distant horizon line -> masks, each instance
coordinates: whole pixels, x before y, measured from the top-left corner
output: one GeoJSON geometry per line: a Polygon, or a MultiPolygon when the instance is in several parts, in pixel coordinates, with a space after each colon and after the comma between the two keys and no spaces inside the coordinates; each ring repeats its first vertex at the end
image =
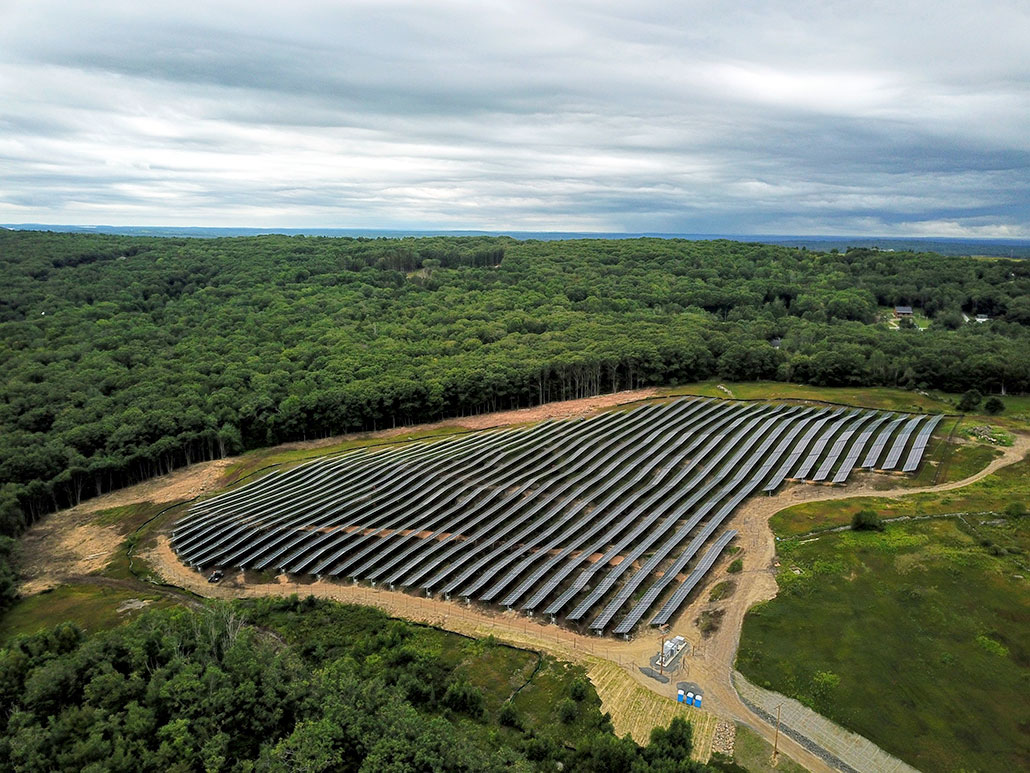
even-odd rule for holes
{"type": "Polygon", "coordinates": [[[638,231],[600,231],[523,229],[375,227],[307,226],[267,226],[147,225],[80,224],[72,223],[28,223],[2,223],[0,227],[10,230],[34,230],[77,229],[85,231],[131,229],[145,231],[245,231],[260,235],[302,235],[329,232],[344,234],[380,234],[415,235],[424,234],[501,236],[536,235],[596,237],[683,238],[708,239],[797,239],[834,241],[848,239],[1010,243],[1023,246],[1030,245],[1030,237],[901,235],[840,233],[806,233],[712,232],[638,231]]]}

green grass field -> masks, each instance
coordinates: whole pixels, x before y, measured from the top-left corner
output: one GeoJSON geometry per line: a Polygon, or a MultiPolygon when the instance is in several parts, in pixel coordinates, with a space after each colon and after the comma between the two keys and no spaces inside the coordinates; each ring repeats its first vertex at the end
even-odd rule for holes
{"type": "Polygon", "coordinates": [[[965,445],[953,446],[945,461],[945,472],[935,481],[932,475],[923,477],[923,470],[916,476],[916,480],[921,480],[923,485],[930,485],[934,483],[946,483],[967,478],[983,469],[992,461],[1002,455],[1002,451],[993,447],[977,443],[965,445]]]}
{"type": "Polygon", "coordinates": [[[847,531],[804,542],[789,540],[779,543],[780,592],[776,599],[754,608],[745,620],[738,657],[738,668],[756,683],[795,697],[924,771],[1009,771],[1030,769],[1030,585],[1024,565],[1030,541],[1030,517],[987,527],[974,522],[975,534],[961,521],[950,519],[890,525],[884,533],[847,531]],[[998,546],[1024,551],[1013,555],[998,546]]]}
{"type": "Polygon", "coordinates": [[[119,608],[123,603],[135,599],[147,602],[146,609],[158,608],[173,605],[170,601],[159,595],[136,591],[87,585],[65,585],[48,592],[37,594],[19,601],[0,618],[0,645],[18,635],[35,633],[66,621],[71,621],[84,630],[91,632],[111,628],[131,619],[142,611],[138,609],[128,609],[120,612],[119,608]]]}
{"type": "Polygon", "coordinates": [[[733,761],[745,768],[751,773],[806,773],[806,769],[784,755],[780,753],[776,766],[772,766],[773,747],[762,737],[745,725],[738,725],[734,745],[733,761]]]}
{"type": "Polygon", "coordinates": [[[968,486],[949,491],[912,494],[896,499],[873,497],[858,497],[825,502],[813,502],[793,506],[777,513],[769,522],[774,532],[781,537],[790,537],[821,529],[849,524],[854,513],[864,509],[873,509],[884,518],[954,513],[1002,512],[1009,503],[1021,502],[1030,507],[1030,458],[1002,468],[993,474],[968,486]]]}
{"type": "Polygon", "coordinates": [[[862,406],[876,409],[921,412],[954,412],[952,400],[954,396],[938,393],[921,394],[915,391],[889,388],[866,388],[820,387],[769,381],[747,382],[730,382],[708,381],[661,389],[661,393],[670,395],[693,394],[724,398],[732,396],[718,386],[725,386],[736,399],[772,399],[813,400],[862,406]]]}

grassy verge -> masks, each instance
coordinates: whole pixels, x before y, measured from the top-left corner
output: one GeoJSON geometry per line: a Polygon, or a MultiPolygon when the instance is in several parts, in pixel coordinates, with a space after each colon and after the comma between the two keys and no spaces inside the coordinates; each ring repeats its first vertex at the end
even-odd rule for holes
{"type": "Polygon", "coordinates": [[[772,766],[773,747],[758,734],[745,725],[738,725],[735,738],[734,747],[733,761],[746,769],[751,773],[806,773],[806,769],[781,753],[776,766],[772,766]]]}
{"type": "Polygon", "coordinates": [[[802,543],[790,539],[780,543],[780,594],[772,601],[755,607],[745,619],[737,665],[752,681],[798,699],[923,770],[1013,771],[1030,769],[1030,589],[1019,551],[1030,547],[1030,517],[987,526],[951,519],[890,525],[885,533],[845,532],[802,543]],[[987,540],[981,530],[998,529],[987,540]],[[998,545],[1016,548],[1012,554],[998,545]]]}
{"type": "Polygon", "coordinates": [[[920,412],[954,412],[953,403],[949,401],[956,397],[940,393],[926,393],[890,388],[864,388],[818,387],[796,384],[766,381],[750,382],[730,382],[708,381],[661,389],[662,394],[697,394],[714,397],[726,398],[731,397],[720,386],[725,386],[737,399],[778,399],[813,400],[862,406],[875,409],[920,412]]]}
{"type": "Polygon", "coordinates": [[[18,635],[29,635],[69,620],[84,630],[92,632],[111,628],[135,617],[144,607],[119,610],[120,606],[133,600],[145,601],[147,609],[171,606],[171,602],[161,596],[125,589],[103,587],[91,585],[66,585],[49,592],[40,593],[21,600],[5,613],[0,623],[0,645],[18,635]]]}
{"type": "Polygon", "coordinates": [[[414,440],[422,440],[448,436],[467,431],[462,427],[456,425],[411,432],[389,438],[375,437],[370,434],[326,446],[288,449],[274,448],[259,449],[245,453],[228,466],[223,475],[223,483],[227,486],[265,467],[272,465],[287,465],[299,463],[314,457],[319,457],[365,447],[402,444],[414,440]]]}
{"type": "MultiPolygon", "coordinates": [[[[995,459],[1001,456],[1003,452],[996,448],[981,444],[975,443],[956,446],[952,449],[947,459],[945,469],[936,481],[938,483],[945,483],[960,480],[967,478],[983,469],[995,459]]],[[[929,485],[935,483],[932,475],[926,480],[921,471],[915,480],[925,479],[924,485],[929,485]]]]}
{"type": "Polygon", "coordinates": [[[142,547],[151,543],[162,525],[181,515],[181,509],[174,509],[178,503],[163,503],[141,502],[101,512],[97,522],[106,525],[115,525],[124,533],[126,537],[101,573],[102,576],[120,580],[131,580],[149,574],[158,580],[157,575],[148,571],[138,555],[133,555],[132,564],[136,571],[135,575],[130,569],[130,549],[135,553],[142,547]],[[163,510],[168,512],[154,520],[163,510]]]}
{"type": "Polygon", "coordinates": [[[770,521],[770,525],[778,537],[789,537],[807,533],[814,530],[849,524],[854,513],[864,509],[872,509],[884,518],[955,513],[1001,512],[1011,502],[1029,503],[1030,497],[1030,458],[1002,468],[991,475],[968,486],[948,491],[914,494],[895,499],[875,497],[860,497],[824,502],[815,502],[796,505],[779,512],[770,521]]]}

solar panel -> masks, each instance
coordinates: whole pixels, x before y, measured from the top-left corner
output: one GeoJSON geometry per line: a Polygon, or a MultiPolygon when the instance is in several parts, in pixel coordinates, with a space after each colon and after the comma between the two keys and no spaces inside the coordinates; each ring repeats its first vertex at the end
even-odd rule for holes
{"type": "Polygon", "coordinates": [[[845,482],[849,476],[863,450],[879,427],[889,420],[890,415],[883,415],[874,420],[854,441],[833,479],[833,484],[840,484],[845,482]]]}
{"type": "Polygon", "coordinates": [[[783,460],[777,471],[765,487],[764,491],[773,491],[785,480],[789,471],[794,468],[802,454],[806,454],[815,438],[819,435],[825,425],[829,422],[838,418],[843,414],[845,409],[838,409],[837,411],[821,415],[799,442],[795,446],[788,456],[783,460]]]}
{"type": "MultiPolygon", "coordinates": [[[[733,530],[726,530],[716,541],[706,553],[680,586],[666,602],[655,617],[651,621],[651,625],[665,625],[680,607],[685,599],[712,567],[733,538],[737,537],[737,532],[733,530]]],[[[623,633],[618,628],[614,633],[623,633]]]]}
{"type": "Polygon", "coordinates": [[[803,479],[807,478],[811,470],[823,452],[826,446],[844,424],[860,413],[857,409],[839,418],[832,419],[815,441],[804,460],[795,471],[791,477],[798,479],[803,479]]]}
{"type": "Polygon", "coordinates": [[[249,566],[419,586],[511,606],[526,598],[521,608],[557,614],[576,599],[570,622],[605,604],[589,626],[602,632],[617,613],[625,612],[615,631],[631,631],[689,564],[692,568],[651,622],[674,613],[733,536],[722,524],[759,485],[773,491],[794,468],[819,480],[844,480],[868,445],[892,448],[886,456],[897,464],[909,444],[904,470],[916,468],[940,418],[910,420],[894,435],[891,417],[866,411],[684,399],[603,414],[587,420],[545,422],[532,427],[464,435],[372,451],[359,449],[278,472],[192,506],[173,529],[173,546],[182,559],[197,565],[249,566]]]}
{"type": "Polygon", "coordinates": [[[862,463],[862,468],[874,468],[878,459],[880,458],[887,443],[891,436],[900,425],[905,421],[905,417],[899,417],[892,421],[888,426],[881,431],[862,463]]]}
{"type": "Polygon", "coordinates": [[[911,472],[917,469],[923,454],[933,432],[936,427],[943,418],[943,416],[938,415],[930,418],[920,430],[915,440],[903,467],[903,472],[911,472]]]}
{"type": "Polygon", "coordinates": [[[880,465],[880,469],[887,470],[895,469],[908,440],[915,428],[922,419],[922,416],[917,416],[905,423],[895,440],[885,459],[880,465]]]}
{"type": "Polygon", "coordinates": [[[841,432],[831,449],[822,462],[812,480],[818,482],[826,479],[856,432],[874,416],[868,413],[862,413],[841,432]]]}
{"type": "MultiPolygon", "coordinates": [[[[741,431],[717,453],[701,475],[705,477],[713,471],[719,471],[712,479],[702,485],[688,484],[688,488],[694,490],[687,502],[672,513],[663,523],[661,527],[650,534],[627,555],[619,565],[615,566],[587,599],[574,609],[568,617],[573,620],[583,616],[647,548],[663,536],[673,525],[722,480],[729,476],[738,461],[785,409],[776,408],[769,417],[759,416],[747,423],[741,431]],[[731,450],[736,452],[730,462],[723,467],[722,462],[731,450]]],[[[620,589],[615,598],[591,624],[591,628],[602,629],[644,577],[641,570],[629,581],[620,589]]],[[[704,501],[698,510],[649,560],[645,565],[649,573],[656,565],[656,556],[669,549],[669,542],[680,539],[696,524],[710,500],[704,501]]]]}
{"type": "MultiPolygon", "coordinates": [[[[707,498],[683,525],[656,550],[648,560],[622,587],[601,613],[589,624],[592,629],[603,630],[618,611],[629,599],[639,585],[658,569],[665,557],[692,532],[695,527],[726,497],[738,492],[744,481],[754,468],[759,466],[759,460],[796,419],[796,408],[784,415],[771,417],[741,445],[728,466],[733,469],[733,476],[717,493],[707,498]],[[760,439],[761,443],[752,454],[750,449],[760,439]]],[[[762,478],[754,476],[747,485],[746,490],[725,506],[706,524],[684,553],[673,563],[644,595],[638,605],[641,615],[657,598],[658,593],[689,560],[722,521],[762,478]]],[[[630,628],[636,624],[634,620],[629,623],[630,628]]]]}

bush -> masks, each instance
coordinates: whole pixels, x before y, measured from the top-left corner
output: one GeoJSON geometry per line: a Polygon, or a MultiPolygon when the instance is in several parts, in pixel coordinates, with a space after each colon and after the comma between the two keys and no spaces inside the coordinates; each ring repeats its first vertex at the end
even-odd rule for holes
{"type": "Polygon", "coordinates": [[[741,572],[743,568],[742,559],[738,558],[730,564],[727,570],[730,573],[737,573],[741,572]]]}
{"type": "Polygon", "coordinates": [[[985,402],[983,408],[986,413],[993,415],[1000,414],[1004,409],[1004,404],[997,396],[991,396],[985,402]]]}
{"type": "Polygon", "coordinates": [[[873,510],[865,509],[855,513],[852,519],[851,526],[852,530],[868,530],[883,531],[885,527],[883,522],[879,515],[873,510]]]}
{"type": "Polygon", "coordinates": [[[692,725],[680,716],[672,719],[668,728],[657,727],[652,730],[650,736],[650,742],[644,751],[644,755],[651,763],[657,763],[670,761],[684,763],[689,760],[692,749],[692,725]]]}
{"type": "Polygon", "coordinates": [[[573,700],[577,701],[581,701],[587,697],[589,693],[589,684],[587,680],[583,678],[577,678],[570,684],[570,695],[573,700]]]}
{"type": "Polygon", "coordinates": [[[1010,502],[1003,511],[1006,516],[1016,518],[1027,516],[1027,506],[1021,502],[1010,502]]]}
{"type": "Polygon", "coordinates": [[[977,389],[971,389],[963,394],[957,404],[957,410],[963,413],[974,412],[979,405],[982,399],[982,395],[977,389]]]}
{"type": "Polygon", "coordinates": [[[522,722],[518,713],[513,704],[509,701],[504,704],[500,710],[498,720],[501,725],[519,730],[522,730],[522,722]]]}
{"type": "Polygon", "coordinates": [[[570,724],[576,720],[578,713],[577,703],[570,699],[565,699],[559,703],[557,710],[560,721],[564,724],[570,724]]]}
{"type": "Polygon", "coordinates": [[[463,680],[455,680],[450,683],[443,697],[442,701],[445,706],[456,712],[464,713],[476,719],[484,714],[484,697],[481,691],[463,680]]]}

